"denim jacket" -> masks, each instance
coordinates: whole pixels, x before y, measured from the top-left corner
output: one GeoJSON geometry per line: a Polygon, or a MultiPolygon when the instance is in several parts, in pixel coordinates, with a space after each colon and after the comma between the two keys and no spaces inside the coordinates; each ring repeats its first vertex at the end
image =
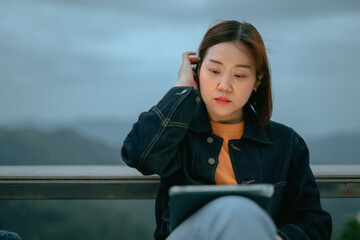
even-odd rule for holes
{"type": "MultiPolygon", "coordinates": [[[[201,99],[198,91],[190,87],[174,87],[168,91],[161,101],[147,112],[142,113],[125,140],[121,151],[122,157],[126,164],[137,169],[145,175],[154,174],[160,175],[160,188],[157,195],[155,208],[157,227],[155,231],[155,239],[165,239],[169,233],[168,204],[168,190],[172,185],[215,184],[215,173],[218,163],[218,157],[222,144],[223,139],[213,134],[204,103],[201,99]]],[[[229,152],[236,179],[238,184],[257,183],[269,183],[274,185],[275,191],[272,202],[268,211],[277,226],[277,231],[287,239],[306,239],[313,240],[330,239],[332,225],[330,215],[321,208],[319,193],[311,170],[309,166],[309,155],[307,147],[304,141],[296,132],[289,128],[273,121],[265,128],[261,129],[252,125],[251,117],[253,113],[247,104],[244,108],[245,122],[244,133],[242,139],[229,140],[229,152]]]]}

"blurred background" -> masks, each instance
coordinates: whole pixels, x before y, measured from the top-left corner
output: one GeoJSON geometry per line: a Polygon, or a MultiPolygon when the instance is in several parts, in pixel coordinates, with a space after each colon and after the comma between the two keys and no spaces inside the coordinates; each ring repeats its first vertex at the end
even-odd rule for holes
{"type": "MultiPolygon", "coordinates": [[[[274,99],[273,120],[281,122],[295,129],[306,141],[310,150],[312,164],[358,164],[360,159],[358,148],[360,141],[359,81],[360,31],[360,2],[355,0],[341,1],[330,0],[304,1],[198,0],[153,1],[77,0],[0,0],[0,165],[118,165],[123,164],[119,154],[123,139],[140,113],[149,109],[177,82],[177,72],[181,62],[181,53],[188,50],[196,51],[207,29],[222,20],[246,21],[252,23],[261,33],[267,48],[271,68],[274,99]]],[[[0,228],[17,232],[26,239],[151,239],[155,225],[153,200],[61,201],[55,200],[39,201],[0,201],[0,228]]],[[[322,199],[323,207],[334,216],[334,239],[341,239],[341,234],[360,209],[359,199],[322,199]]]]}

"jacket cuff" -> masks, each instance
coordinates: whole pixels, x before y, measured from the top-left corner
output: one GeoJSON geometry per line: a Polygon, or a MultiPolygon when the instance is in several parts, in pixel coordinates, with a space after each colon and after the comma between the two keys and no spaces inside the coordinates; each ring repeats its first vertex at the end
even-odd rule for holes
{"type": "Polygon", "coordinates": [[[192,87],[172,87],[160,101],[152,110],[156,112],[162,120],[164,125],[166,125],[171,122],[185,123],[188,124],[191,122],[195,108],[197,104],[200,100],[200,93],[192,87]],[[188,111],[177,111],[180,106],[182,107],[180,108],[188,111]]]}
{"type": "Polygon", "coordinates": [[[277,232],[287,240],[296,239],[302,239],[311,240],[301,228],[294,224],[287,224],[285,225],[278,226],[277,232]]]}

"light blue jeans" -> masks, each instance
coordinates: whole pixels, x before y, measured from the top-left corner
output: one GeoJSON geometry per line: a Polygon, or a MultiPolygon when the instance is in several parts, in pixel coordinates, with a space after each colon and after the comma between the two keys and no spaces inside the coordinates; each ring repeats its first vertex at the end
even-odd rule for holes
{"type": "Polygon", "coordinates": [[[16,233],[3,230],[0,230],[0,240],[21,240],[20,236],[16,233]]]}
{"type": "Polygon", "coordinates": [[[195,239],[200,240],[236,240],[274,240],[278,239],[276,235],[276,227],[271,218],[267,213],[254,202],[246,198],[237,196],[226,196],[216,199],[207,204],[182,223],[171,233],[167,240],[191,240],[195,239]]]}

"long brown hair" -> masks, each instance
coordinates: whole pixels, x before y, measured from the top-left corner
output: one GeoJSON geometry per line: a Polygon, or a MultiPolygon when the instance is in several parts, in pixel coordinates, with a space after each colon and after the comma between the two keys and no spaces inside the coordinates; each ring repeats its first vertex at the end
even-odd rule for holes
{"type": "Polygon", "coordinates": [[[252,55],[256,70],[256,80],[260,82],[260,84],[256,91],[253,91],[247,103],[247,109],[251,109],[254,112],[255,124],[261,127],[264,127],[268,125],[272,114],[272,97],[270,69],[268,63],[267,55],[264,43],[261,36],[254,26],[246,22],[230,21],[223,21],[210,28],[206,33],[198,49],[198,54],[200,61],[196,68],[196,72],[199,72],[204,58],[209,48],[214,45],[225,42],[240,42],[248,48],[252,55]]]}

